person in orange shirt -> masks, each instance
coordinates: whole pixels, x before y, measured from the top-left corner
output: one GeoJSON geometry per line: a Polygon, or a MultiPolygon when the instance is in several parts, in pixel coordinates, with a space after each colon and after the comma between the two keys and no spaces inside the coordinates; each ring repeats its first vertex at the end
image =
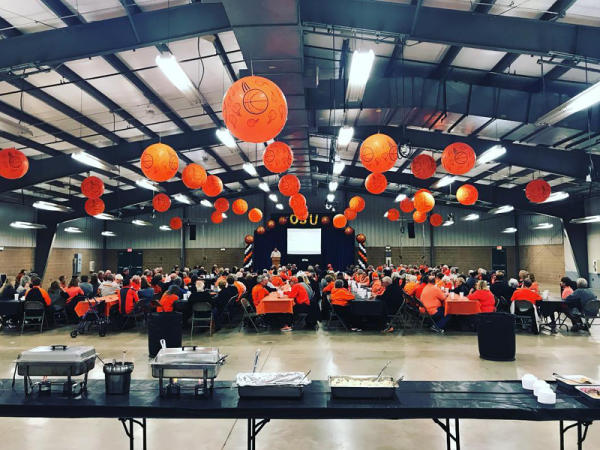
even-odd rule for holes
{"type": "Polygon", "coordinates": [[[76,277],[72,277],[69,283],[67,288],[63,291],[67,293],[68,297],[66,301],[67,304],[71,302],[76,296],[83,296],[85,295],[83,291],[79,286],[79,279],[76,277]]]}
{"type": "Polygon", "coordinates": [[[325,282],[327,283],[323,289],[322,290],[323,293],[327,293],[327,292],[331,293],[331,292],[334,287],[334,283],[333,278],[331,275],[327,275],[325,278],[325,282]]]}
{"type": "Polygon", "coordinates": [[[127,285],[123,286],[117,293],[119,298],[118,306],[120,314],[130,314],[133,310],[135,305],[139,300],[137,290],[132,287],[129,280],[127,285]]]}
{"type": "Polygon", "coordinates": [[[272,275],[270,280],[271,284],[275,287],[279,287],[283,286],[284,283],[282,279],[279,275],[272,275]]]}
{"type": "Polygon", "coordinates": [[[359,285],[364,287],[369,285],[369,279],[368,277],[362,269],[359,269],[356,273],[353,278],[359,285]]]}
{"type": "Polygon", "coordinates": [[[31,280],[31,287],[25,296],[25,301],[37,301],[42,303],[47,307],[51,305],[51,299],[47,291],[41,288],[41,279],[38,277],[33,277],[31,280]]]}
{"type": "Polygon", "coordinates": [[[178,286],[170,286],[168,290],[164,293],[160,300],[159,305],[157,308],[157,312],[172,312],[174,308],[173,307],[174,302],[178,301],[179,297],[177,293],[178,291],[178,286]]]}
{"type": "Polygon", "coordinates": [[[242,296],[246,291],[246,286],[241,282],[237,280],[234,281],[234,286],[236,287],[238,291],[238,295],[237,302],[239,302],[242,296]]]}
{"type": "MultiPolygon", "coordinates": [[[[443,330],[451,316],[445,316],[444,306],[443,303],[447,296],[439,287],[435,286],[435,276],[428,276],[426,285],[423,289],[420,300],[434,322],[440,330],[443,330]]],[[[433,330],[437,330],[433,326],[433,330]]]]}
{"type": "Polygon", "coordinates": [[[417,285],[414,291],[414,296],[418,299],[420,299],[423,291],[427,284],[427,280],[429,279],[425,275],[417,285]]]}
{"type": "Polygon", "coordinates": [[[407,281],[404,287],[404,292],[409,295],[414,295],[414,293],[417,287],[417,278],[415,275],[411,274],[406,277],[407,281]]]}
{"type": "Polygon", "coordinates": [[[253,288],[251,293],[254,306],[257,308],[264,297],[268,295],[270,291],[269,291],[267,287],[268,279],[266,276],[259,276],[257,279],[257,284],[253,288]]]}
{"type": "Polygon", "coordinates": [[[189,286],[191,282],[191,278],[189,277],[187,273],[184,272],[183,275],[183,282],[185,286],[189,286]]]}
{"type": "Polygon", "coordinates": [[[385,290],[385,288],[382,284],[378,274],[377,272],[372,273],[373,281],[371,288],[371,291],[373,295],[373,296],[377,296],[382,295],[385,290]]]}
{"type": "Polygon", "coordinates": [[[532,281],[527,277],[523,282],[523,287],[515,290],[511,298],[511,301],[519,300],[523,300],[531,302],[535,305],[537,301],[541,300],[543,298],[531,289],[532,285],[532,281]]]}
{"type": "Polygon", "coordinates": [[[346,287],[345,289],[342,280],[336,280],[333,288],[331,294],[331,304],[338,307],[346,307],[350,301],[354,300],[354,296],[346,287]]]}
{"type": "Polygon", "coordinates": [[[532,273],[529,274],[529,279],[532,281],[531,290],[537,294],[539,294],[539,285],[535,278],[534,274],[532,273]]]}

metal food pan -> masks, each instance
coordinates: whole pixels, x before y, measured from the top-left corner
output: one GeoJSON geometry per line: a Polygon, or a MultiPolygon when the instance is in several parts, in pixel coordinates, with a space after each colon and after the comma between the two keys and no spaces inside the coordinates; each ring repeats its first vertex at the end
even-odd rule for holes
{"type": "MultiPolygon", "coordinates": [[[[574,392],[576,391],[576,386],[589,386],[594,382],[590,379],[590,383],[582,383],[575,380],[571,380],[568,378],[564,378],[555,376],[556,383],[558,388],[563,391],[567,391],[574,392]]],[[[565,377],[569,377],[584,378],[589,380],[589,378],[581,375],[565,375],[565,377]]]]}
{"type": "Polygon", "coordinates": [[[596,390],[596,391],[600,392],[600,385],[579,385],[574,388],[582,397],[585,402],[591,406],[599,407],[600,403],[600,398],[596,398],[592,396],[585,392],[585,390],[590,389],[596,390]]]}
{"type": "Polygon", "coordinates": [[[152,369],[152,376],[155,378],[204,378],[204,374],[206,370],[206,378],[216,378],[220,370],[221,364],[167,364],[151,363],[152,369]]]}
{"type": "Polygon", "coordinates": [[[238,393],[240,398],[301,398],[303,395],[303,385],[296,386],[288,385],[273,385],[271,386],[238,386],[238,393]]]}
{"type": "Polygon", "coordinates": [[[380,379],[393,383],[392,386],[373,387],[351,386],[332,386],[332,380],[339,378],[354,379],[358,382],[378,378],[376,377],[341,377],[329,376],[329,384],[331,392],[333,398],[345,399],[389,399],[394,397],[395,393],[396,383],[394,377],[383,377],[380,379]]]}

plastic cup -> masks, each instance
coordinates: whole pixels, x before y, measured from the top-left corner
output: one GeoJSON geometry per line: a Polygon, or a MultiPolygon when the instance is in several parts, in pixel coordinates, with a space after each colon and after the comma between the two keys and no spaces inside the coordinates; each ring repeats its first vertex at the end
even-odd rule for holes
{"type": "Polygon", "coordinates": [[[463,298],[464,297],[464,293],[461,291],[459,295],[460,295],[460,298],[463,298]]]}
{"type": "Polygon", "coordinates": [[[14,294],[14,300],[19,300],[19,294],[14,294]]]}
{"type": "Polygon", "coordinates": [[[550,389],[549,385],[543,380],[538,380],[534,382],[533,387],[535,397],[536,396],[538,396],[539,392],[550,389]]]}
{"type": "Polygon", "coordinates": [[[535,375],[527,373],[522,378],[522,387],[525,389],[529,390],[533,390],[535,381],[539,381],[535,375]]]}
{"type": "Polygon", "coordinates": [[[556,393],[554,392],[550,389],[543,389],[538,393],[537,398],[538,402],[544,404],[555,404],[556,402],[556,393]]]}

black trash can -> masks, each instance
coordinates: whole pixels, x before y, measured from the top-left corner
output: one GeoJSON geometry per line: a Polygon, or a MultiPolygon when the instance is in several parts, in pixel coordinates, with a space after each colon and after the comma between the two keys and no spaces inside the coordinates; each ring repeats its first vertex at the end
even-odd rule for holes
{"type": "Polygon", "coordinates": [[[515,321],[514,315],[506,313],[497,312],[495,313],[482,313],[478,315],[478,342],[480,358],[495,361],[514,361],[516,352],[515,321]]]}
{"type": "Polygon", "coordinates": [[[103,369],[105,376],[105,389],[107,395],[122,395],[129,394],[131,379],[131,374],[134,368],[133,362],[118,362],[116,363],[108,363],[104,365],[103,369]]]}
{"type": "Polygon", "coordinates": [[[182,314],[178,312],[161,312],[150,314],[148,324],[148,348],[150,357],[155,357],[161,347],[160,340],[165,339],[167,348],[182,347],[182,314]]]}

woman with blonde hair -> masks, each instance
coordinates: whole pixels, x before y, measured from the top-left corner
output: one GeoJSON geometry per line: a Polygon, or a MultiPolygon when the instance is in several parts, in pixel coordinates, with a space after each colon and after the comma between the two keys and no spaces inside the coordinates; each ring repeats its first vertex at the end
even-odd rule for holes
{"type": "Polygon", "coordinates": [[[481,312],[495,312],[495,298],[489,289],[489,286],[485,280],[479,280],[475,286],[475,291],[467,296],[469,300],[479,301],[480,305],[481,312]]]}

